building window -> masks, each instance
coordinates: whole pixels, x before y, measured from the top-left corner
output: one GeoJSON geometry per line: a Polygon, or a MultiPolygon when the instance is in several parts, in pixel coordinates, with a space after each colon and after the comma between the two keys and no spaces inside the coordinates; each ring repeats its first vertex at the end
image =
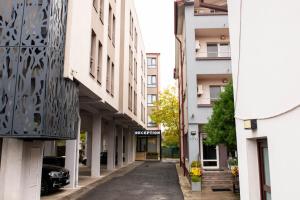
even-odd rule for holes
{"type": "Polygon", "coordinates": [[[142,102],[141,105],[141,121],[144,122],[144,107],[142,102]]]}
{"type": "Polygon", "coordinates": [[[230,57],[231,55],[230,44],[228,43],[216,43],[214,44],[207,44],[207,57],[230,57]]]}
{"type": "Polygon", "coordinates": [[[134,79],[137,84],[137,62],[135,58],[134,63],[134,79]]]}
{"type": "Polygon", "coordinates": [[[101,22],[103,23],[103,18],[104,14],[103,9],[104,11],[103,7],[104,9],[104,0],[100,0],[100,9],[99,10],[100,14],[99,12],[101,22]]]}
{"type": "Polygon", "coordinates": [[[147,83],[148,87],[156,87],[157,83],[157,80],[156,75],[149,75],[148,78],[147,83]]]}
{"type": "Polygon", "coordinates": [[[213,102],[219,99],[220,97],[221,92],[222,90],[221,86],[210,86],[210,98],[211,102],[213,102]]]}
{"type": "Polygon", "coordinates": [[[207,44],[207,56],[210,57],[218,57],[218,44],[207,44]]]}
{"type": "Polygon", "coordinates": [[[113,18],[112,33],[112,42],[114,46],[115,44],[115,38],[116,34],[115,36],[116,32],[116,19],[114,15],[113,14],[113,18]]]}
{"type": "Polygon", "coordinates": [[[108,55],[107,60],[107,64],[106,79],[106,90],[109,94],[110,90],[110,79],[111,81],[110,72],[111,74],[110,69],[110,58],[108,55]]]}
{"type": "Polygon", "coordinates": [[[96,35],[94,31],[92,30],[91,40],[91,44],[90,59],[90,73],[94,78],[95,76],[95,66],[96,62],[95,64],[96,50],[96,35]]]}
{"type": "Polygon", "coordinates": [[[132,53],[131,47],[129,44],[129,72],[133,71],[132,70],[132,56],[133,58],[132,53]]]}
{"type": "Polygon", "coordinates": [[[147,152],[147,145],[148,147],[147,141],[147,137],[143,137],[139,136],[138,138],[137,136],[137,142],[136,151],[139,152],[147,152]]]}
{"type": "Polygon", "coordinates": [[[148,68],[156,68],[157,64],[157,59],[155,58],[147,58],[147,64],[148,68]]]}
{"type": "Polygon", "coordinates": [[[112,34],[112,8],[110,4],[109,5],[109,16],[108,21],[109,19],[108,23],[109,21],[108,26],[108,35],[111,40],[112,36],[111,38],[112,34]]]}
{"type": "Polygon", "coordinates": [[[151,115],[148,115],[148,119],[147,124],[148,127],[157,127],[157,124],[154,122],[152,120],[150,116],[151,115]]]}
{"type": "Polygon", "coordinates": [[[132,34],[133,30],[133,20],[131,10],[130,13],[130,20],[129,18],[130,24],[130,35],[132,38],[133,32],[132,34]]]}
{"type": "Polygon", "coordinates": [[[258,154],[260,177],[261,199],[264,200],[271,200],[271,181],[270,170],[269,155],[269,151],[267,139],[262,139],[257,141],[258,145],[258,154]]]}
{"type": "Polygon", "coordinates": [[[97,73],[97,79],[98,83],[102,84],[101,83],[102,79],[102,54],[103,50],[102,49],[102,45],[100,41],[98,44],[98,58],[97,73]]]}
{"type": "Polygon", "coordinates": [[[142,75],[141,78],[141,95],[144,96],[144,81],[142,75]]]}
{"type": "Polygon", "coordinates": [[[157,95],[153,94],[148,94],[147,97],[147,102],[148,106],[153,106],[154,105],[154,101],[155,103],[157,99],[157,95]]]}
{"type": "Polygon", "coordinates": [[[132,103],[131,102],[131,97],[132,99],[131,94],[131,86],[129,82],[128,89],[128,109],[131,110],[132,103]]]}
{"type": "Polygon", "coordinates": [[[114,63],[112,63],[111,70],[111,92],[110,90],[112,97],[114,94],[114,80],[115,76],[114,78],[115,74],[115,71],[114,73],[115,69],[114,63]]]}
{"type": "Polygon", "coordinates": [[[134,114],[137,115],[137,94],[138,93],[134,92],[134,114]]]}
{"type": "Polygon", "coordinates": [[[138,36],[136,28],[135,29],[135,41],[134,39],[135,43],[135,49],[137,50],[138,36]]]}

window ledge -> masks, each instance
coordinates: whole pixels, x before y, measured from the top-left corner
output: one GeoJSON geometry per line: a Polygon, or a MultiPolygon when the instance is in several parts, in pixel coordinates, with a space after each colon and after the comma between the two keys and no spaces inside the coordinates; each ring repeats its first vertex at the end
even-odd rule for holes
{"type": "Polygon", "coordinates": [[[213,107],[213,104],[198,104],[197,106],[198,108],[205,107],[213,107]]]}
{"type": "Polygon", "coordinates": [[[196,57],[197,62],[198,61],[205,60],[231,60],[231,57],[196,57]]]}

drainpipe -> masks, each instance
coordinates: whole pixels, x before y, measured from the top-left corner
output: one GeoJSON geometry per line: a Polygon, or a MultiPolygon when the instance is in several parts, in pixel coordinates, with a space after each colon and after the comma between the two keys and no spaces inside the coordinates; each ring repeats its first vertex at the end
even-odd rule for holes
{"type": "MultiPolygon", "coordinates": [[[[181,40],[177,37],[179,36],[175,35],[177,41],[179,42],[180,46],[180,58],[181,56],[180,71],[181,71],[179,75],[180,83],[178,86],[181,93],[181,95],[179,95],[179,99],[181,97],[181,104],[179,108],[180,112],[179,113],[181,116],[182,122],[180,126],[180,146],[184,136],[184,102],[183,81],[183,72],[184,58],[182,54],[183,50],[182,45],[183,47],[181,40]],[[180,86],[181,84],[181,88],[180,86]]],[[[184,172],[184,176],[186,176],[185,163],[185,149],[183,149],[183,162],[179,162],[182,163],[183,163],[184,172]]],[[[181,150],[180,152],[180,160],[181,158],[181,150]]],[[[180,147],[181,149],[181,146],[180,147]]]]}

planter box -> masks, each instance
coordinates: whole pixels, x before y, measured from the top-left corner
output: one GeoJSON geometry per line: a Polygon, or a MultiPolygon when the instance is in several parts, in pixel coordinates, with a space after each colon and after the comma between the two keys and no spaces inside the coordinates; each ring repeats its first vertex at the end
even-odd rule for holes
{"type": "Polygon", "coordinates": [[[193,191],[201,191],[201,182],[191,182],[192,190],[193,191]]]}

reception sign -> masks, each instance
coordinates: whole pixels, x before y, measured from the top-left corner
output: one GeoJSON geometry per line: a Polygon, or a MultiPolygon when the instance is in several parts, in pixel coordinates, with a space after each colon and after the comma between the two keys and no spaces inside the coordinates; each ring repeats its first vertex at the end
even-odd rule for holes
{"type": "Polygon", "coordinates": [[[148,130],[144,131],[135,131],[135,135],[161,135],[161,131],[159,130],[148,130]]]}

